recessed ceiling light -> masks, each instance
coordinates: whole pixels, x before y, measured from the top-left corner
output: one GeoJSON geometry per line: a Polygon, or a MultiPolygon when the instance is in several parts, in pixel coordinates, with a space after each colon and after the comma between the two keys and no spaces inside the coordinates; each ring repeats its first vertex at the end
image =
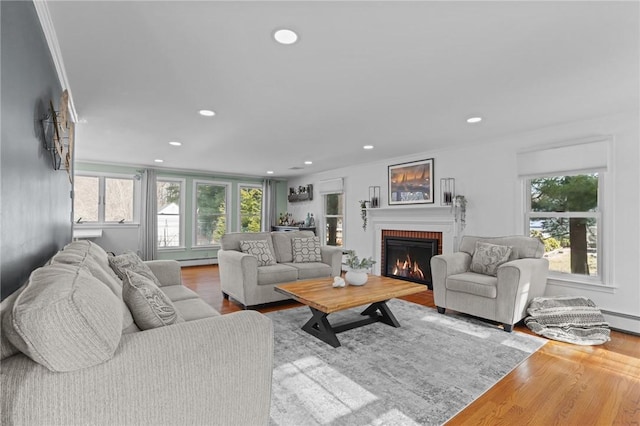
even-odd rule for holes
{"type": "Polygon", "coordinates": [[[274,174],[274,171],[270,170],[265,173],[269,174],[274,174]]]}
{"type": "Polygon", "coordinates": [[[466,120],[468,124],[469,123],[478,123],[482,121],[482,118],[480,117],[471,117],[466,120]]]}
{"type": "Polygon", "coordinates": [[[200,110],[199,113],[200,115],[208,117],[211,117],[215,115],[215,112],[211,110],[210,110],[202,109],[204,110],[200,110]]]}
{"type": "Polygon", "coordinates": [[[278,43],[287,45],[294,44],[298,39],[298,35],[293,31],[289,29],[281,29],[274,32],[273,37],[278,43]]]}
{"type": "Polygon", "coordinates": [[[181,146],[182,144],[181,142],[177,141],[170,141],[169,144],[173,146],[181,146]]]}
{"type": "Polygon", "coordinates": [[[374,148],[374,146],[372,145],[365,145],[364,144],[363,149],[368,150],[370,150],[374,148]]]}
{"type": "Polygon", "coordinates": [[[311,161],[305,161],[304,164],[306,165],[310,165],[314,163],[311,161]]]}
{"type": "Polygon", "coordinates": [[[158,163],[162,163],[165,161],[161,159],[155,159],[154,162],[158,163]]]}

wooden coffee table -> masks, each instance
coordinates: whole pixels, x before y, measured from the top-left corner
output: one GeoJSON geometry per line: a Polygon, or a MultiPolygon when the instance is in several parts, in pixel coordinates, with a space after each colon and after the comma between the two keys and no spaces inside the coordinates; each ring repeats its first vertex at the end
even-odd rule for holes
{"type": "Polygon", "coordinates": [[[351,329],[376,322],[381,322],[394,327],[400,327],[399,323],[390,310],[386,303],[389,299],[421,292],[428,290],[427,286],[387,277],[370,275],[367,282],[364,286],[350,286],[335,289],[332,285],[333,278],[310,279],[275,286],[275,290],[288,296],[308,306],[312,313],[312,318],[302,326],[303,330],[334,347],[340,347],[340,342],[335,334],[351,329]],[[367,304],[371,304],[360,314],[367,317],[357,320],[337,325],[331,325],[326,317],[331,313],[367,304]]]}

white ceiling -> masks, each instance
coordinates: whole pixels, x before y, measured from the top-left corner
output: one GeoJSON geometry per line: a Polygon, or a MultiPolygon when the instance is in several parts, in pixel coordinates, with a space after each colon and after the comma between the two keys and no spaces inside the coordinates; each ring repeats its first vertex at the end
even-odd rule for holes
{"type": "Polygon", "coordinates": [[[280,177],[312,173],[356,163],[376,161],[453,146],[466,145],[565,122],[638,109],[640,85],[639,3],[602,1],[485,2],[399,1],[226,2],[222,1],[48,1],[48,5],[78,116],[76,160],[263,176],[271,169],[280,177]],[[285,27],[299,32],[299,42],[289,46],[277,45],[271,37],[274,30],[285,27]],[[206,118],[196,113],[203,108],[216,110],[216,117],[206,118]],[[468,125],[465,119],[476,114],[485,118],[480,124],[468,125]],[[176,149],[167,143],[174,139],[184,144],[176,149]],[[364,144],[375,145],[375,150],[363,151],[364,144]],[[161,167],[153,161],[157,158],[165,160],[161,167]]]}

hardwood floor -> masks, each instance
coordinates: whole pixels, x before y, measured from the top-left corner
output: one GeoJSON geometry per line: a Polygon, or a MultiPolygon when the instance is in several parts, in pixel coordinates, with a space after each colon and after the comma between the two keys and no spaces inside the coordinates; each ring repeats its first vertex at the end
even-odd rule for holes
{"type": "MultiPolygon", "coordinates": [[[[599,346],[580,346],[551,341],[521,364],[503,379],[446,424],[449,425],[640,425],[640,337],[613,331],[610,342],[599,346]]],[[[221,292],[217,265],[182,268],[183,283],[196,292],[208,303],[223,314],[241,310],[240,306],[232,301],[223,299],[221,292]]],[[[402,298],[435,309],[431,290],[402,298]]],[[[262,313],[303,305],[296,302],[286,302],[258,309],[262,313]]],[[[524,325],[517,325],[514,330],[532,334],[524,325]]]]}

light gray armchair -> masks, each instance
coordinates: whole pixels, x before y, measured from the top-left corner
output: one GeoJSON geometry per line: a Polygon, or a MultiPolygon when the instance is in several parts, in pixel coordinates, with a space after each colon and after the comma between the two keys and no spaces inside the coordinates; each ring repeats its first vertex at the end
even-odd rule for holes
{"type": "MultiPolygon", "coordinates": [[[[544,253],[544,244],[537,239],[523,236],[512,236],[491,238],[464,236],[461,241],[459,251],[454,253],[434,256],[431,261],[434,300],[439,312],[443,314],[447,308],[460,312],[502,323],[505,331],[510,332],[514,324],[526,317],[526,308],[532,299],[544,294],[548,272],[548,260],[542,257],[544,253]],[[502,263],[493,255],[493,264],[482,266],[483,250],[490,248],[499,253],[501,249],[486,244],[501,246],[506,262],[502,263]],[[510,255],[503,246],[511,247],[510,255]],[[477,243],[481,244],[477,253],[477,243]]],[[[492,256],[484,256],[485,261],[492,256]]]]}

